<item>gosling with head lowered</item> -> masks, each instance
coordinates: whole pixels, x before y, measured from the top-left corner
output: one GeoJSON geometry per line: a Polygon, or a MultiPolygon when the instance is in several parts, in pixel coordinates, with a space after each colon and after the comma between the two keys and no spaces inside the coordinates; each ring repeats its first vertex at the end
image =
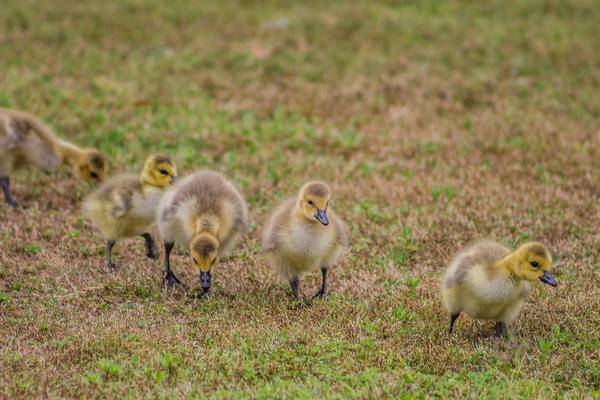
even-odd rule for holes
{"type": "Polygon", "coordinates": [[[459,253],[446,270],[441,283],[441,290],[444,304],[450,315],[450,322],[448,333],[452,333],[455,321],[462,311],[475,318],[496,321],[496,336],[501,337],[505,331],[507,323],[516,319],[531,291],[531,284],[540,281],[555,287],[558,283],[551,273],[552,258],[547,248],[539,243],[527,243],[512,251],[496,242],[484,241],[471,246],[459,253]]]}
{"type": "Polygon", "coordinates": [[[336,216],[330,207],[331,191],[328,185],[322,182],[314,181],[305,184],[301,189],[297,197],[291,198],[283,202],[272,214],[268,220],[263,237],[263,250],[268,261],[284,278],[288,280],[295,299],[300,300],[300,278],[305,274],[320,268],[322,275],[322,282],[321,287],[312,298],[322,298],[327,295],[328,287],[328,272],[335,265],[348,246],[348,241],[346,227],[342,220],[336,216]]]}
{"type": "Polygon", "coordinates": [[[177,174],[177,169],[170,157],[160,154],[154,154],[147,159],[139,176],[126,174],[111,178],[96,191],[86,198],[83,205],[84,213],[107,240],[106,263],[109,268],[115,268],[112,258],[112,251],[115,244],[118,239],[138,236],[142,236],[145,240],[147,256],[152,259],[156,258],[154,241],[148,231],[155,221],[157,208],[165,190],[175,181],[177,174]]]}
{"type": "Polygon", "coordinates": [[[193,264],[199,271],[201,295],[207,297],[210,293],[212,282],[212,268],[237,242],[242,234],[246,231],[249,224],[248,210],[245,200],[237,189],[219,173],[211,171],[198,171],[182,179],[167,192],[159,206],[158,225],[160,236],[164,243],[165,252],[163,281],[169,288],[177,284],[184,286],[171,270],[170,255],[175,243],[188,247],[193,264]]]}
{"type": "Polygon", "coordinates": [[[103,154],[94,149],[82,149],[66,141],[58,139],[50,128],[46,126],[31,114],[17,110],[0,108],[0,185],[4,193],[5,202],[12,207],[18,206],[10,191],[10,175],[17,169],[32,165],[47,171],[55,170],[61,163],[70,166],[73,174],[83,180],[89,182],[100,182],[105,180],[107,171],[107,163],[103,154]]]}

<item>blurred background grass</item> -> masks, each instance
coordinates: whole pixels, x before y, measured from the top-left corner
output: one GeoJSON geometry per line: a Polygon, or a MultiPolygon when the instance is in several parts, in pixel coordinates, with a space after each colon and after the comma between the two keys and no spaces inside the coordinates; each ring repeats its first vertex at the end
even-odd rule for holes
{"type": "MultiPolygon", "coordinates": [[[[13,181],[17,195],[31,207],[22,215],[0,209],[4,223],[0,229],[0,292],[3,395],[9,397],[175,397],[180,396],[247,397],[400,397],[407,391],[421,397],[592,397],[598,394],[599,225],[600,7],[593,0],[324,2],[246,1],[57,1],[5,0],[0,8],[0,106],[28,109],[50,124],[58,134],[85,146],[96,146],[110,156],[112,172],[138,169],[149,152],[163,151],[173,155],[184,173],[200,168],[217,169],[231,178],[248,197],[255,223],[249,237],[217,277],[215,298],[205,303],[166,296],[158,289],[158,266],[149,267],[141,259],[141,245],[129,255],[124,244],[118,252],[128,267],[115,277],[98,274],[104,246],[78,214],[79,199],[89,189],[71,182],[64,172],[53,177],[25,173],[13,181]],[[437,282],[445,264],[459,247],[484,236],[512,245],[528,240],[542,240],[563,263],[558,291],[540,290],[511,329],[514,338],[499,344],[486,337],[489,325],[461,319],[455,338],[445,338],[446,317],[437,298],[437,282]],[[258,253],[260,225],[276,201],[295,192],[306,179],[326,179],[334,188],[334,208],[350,223],[353,249],[332,278],[332,299],[298,314],[287,308],[284,285],[272,276],[258,253]]],[[[316,286],[317,277],[310,277],[306,288],[316,286]]],[[[195,279],[193,271],[184,271],[187,280],[195,279]]]]}

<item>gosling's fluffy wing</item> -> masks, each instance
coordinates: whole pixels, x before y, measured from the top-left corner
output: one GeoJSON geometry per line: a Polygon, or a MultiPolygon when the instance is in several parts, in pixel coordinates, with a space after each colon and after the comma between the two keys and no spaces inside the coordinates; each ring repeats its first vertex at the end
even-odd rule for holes
{"type": "Polygon", "coordinates": [[[471,270],[477,266],[482,266],[487,269],[492,268],[494,263],[509,254],[510,250],[496,242],[488,241],[484,241],[475,244],[467,248],[457,255],[448,268],[444,276],[443,283],[446,288],[450,288],[462,284],[467,278],[471,270]]]}
{"type": "Polygon", "coordinates": [[[86,199],[85,203],[90,205],[93,204],[104,204],[109,211],[112,218],[120,218],[133,208],[133,194],[141,190],[141,185],[137,176],[128,174],[113,177],[103,184],[93,193],[86,199]]]}
{"type": "Polygon", "coordinates": [[[292,210],[293,210],[296,198],[289,198],[280,204],[271,214],[267,221],[265,230],[263,235],[262,250],[266,253],[277,251],[280,246],[283,232],[288,228],[292,210]]]}
{"type": "Polygon", "coordinates": [[[111,193],[112,207],[111,214],[113,218],[119,218],[129,212],[133,207],[133,191],[131,187],[122,186],[120,187],[116,187],[112,194],[111,193]]]}

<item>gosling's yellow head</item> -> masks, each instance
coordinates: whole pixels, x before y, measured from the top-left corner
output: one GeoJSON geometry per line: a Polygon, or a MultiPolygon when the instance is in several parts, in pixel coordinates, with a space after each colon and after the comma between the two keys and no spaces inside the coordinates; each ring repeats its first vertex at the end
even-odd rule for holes
{"type": "Polygon", "coordinates": [[[206,294],[210,293],[211,283],[211,269],[216,260],[218,252],[219,243],[215,237],[206,233],[200,233],[191,240],[189,246],[190,254],[195,265],[200,271],[200,280],[202,291],[206,294]]]}
{"type": "Polygon", "coordinates": [[[522,279],[533,282],[541,281],[554,287],[558,286],[555,278],[550,272],[552,268],[552,258],[548,250],[543,244],[532,242],[521,245],[513,254],[516,261],[514,273],[522,279]]]}
{"type": "Polygon", "coordinates": [[[141,176],[142,183],[161,188],[169,186],[176,180],[177,174],[177,169],[170,157],[162,154],[156,154],[149,157],[146,161],[143,168],[141,176]]]}
{"type": "Polygon", "coordinates": [[[85,149],[82,153],[74,167],[76,175],[81,179],[87,182],[102,182],[106,179],[107,173],[107,162],[105,156],[95,149],[85,149]]]}
{"type": "Polygon", "coordinates": [[[316,181],[306,183],[301,189],[297,201],[297,208],[302,216],[311,221],[317,221],[326,226],[329,224],[329,220],[327,216],[327,210],[331,196],[331,191],[328,185],[322,182],[316,181]]]}
{"type": "Polygon", "coordinates": [[[189,248],[192,259],[196,267],[198,267],[200,271],[209,272],[216,259],[219,243],[213,236],[202,232],[201,234],[197,235],[190,241],[189,248]]]}

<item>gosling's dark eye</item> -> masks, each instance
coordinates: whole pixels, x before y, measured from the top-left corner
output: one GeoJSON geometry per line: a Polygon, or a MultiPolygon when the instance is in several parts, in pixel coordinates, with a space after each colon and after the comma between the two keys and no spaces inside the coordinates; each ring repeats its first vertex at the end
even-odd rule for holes
{"type": "Polygon", "coordinates": [[[308,200],[308,202],[307,200],[308,204],[313,205],[314,204],[312,200],[308,200]]]}
{"type": "Polygon", "coordinates": [[[539,268],[539,263],[537,261],[533,261],[530,263],[532,267],[536,269],[539,268]]]}
{"type": "Polygon", "coordinates": [[[159,171],[161,174],[167,176],[165,175],[169,175],[168,171],[164,170],[165,169],[160,169],[159,171]]]}
{"type": "Polygon", "coordinates": [[[90,175],[92,178],[97,178],[99,177],[97,173],[93,172],[91,172],[90,175]]]}

